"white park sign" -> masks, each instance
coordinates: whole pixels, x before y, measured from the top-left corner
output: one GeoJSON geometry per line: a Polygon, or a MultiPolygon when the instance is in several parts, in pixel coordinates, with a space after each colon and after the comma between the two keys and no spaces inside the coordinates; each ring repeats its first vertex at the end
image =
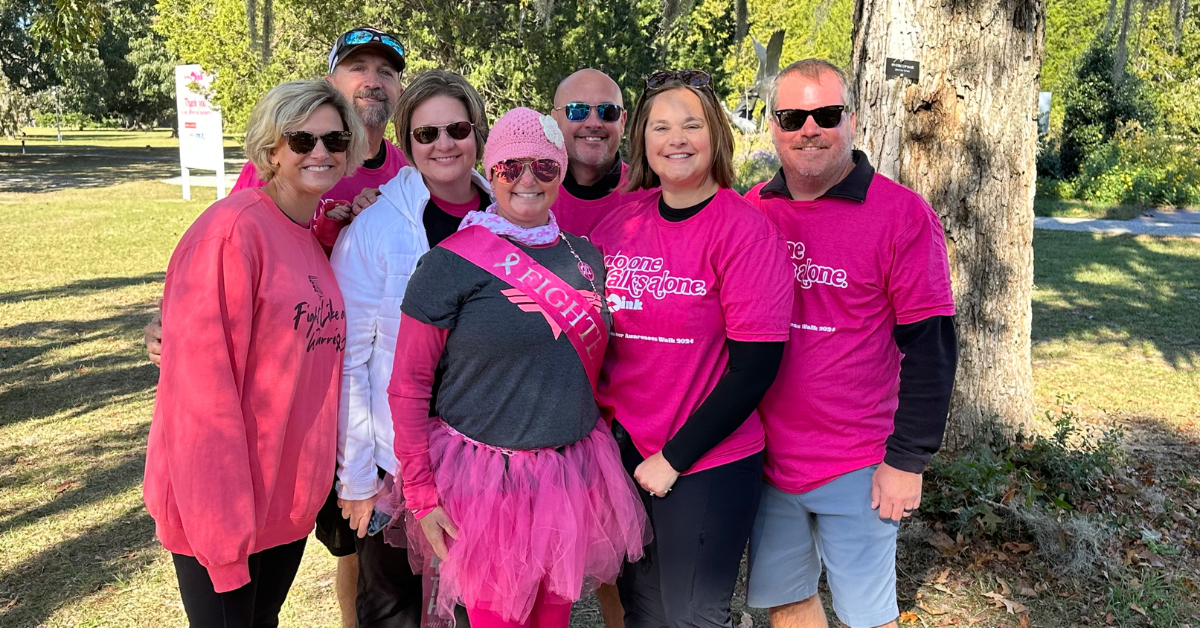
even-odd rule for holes
{"type": "Polygon", "coordinates": [[[217,199],[225,197],[225,175],[221,113],[209,100],[212,75],[205,73],[198,64],[175,66],[176,99],[178,116],[179,143],[183,198],[190,201],[190,169],[216,171],[217,199]]]}

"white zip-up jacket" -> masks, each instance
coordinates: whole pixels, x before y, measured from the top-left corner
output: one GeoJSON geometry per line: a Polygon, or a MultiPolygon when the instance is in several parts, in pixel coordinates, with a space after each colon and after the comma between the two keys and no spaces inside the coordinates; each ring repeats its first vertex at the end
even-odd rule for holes
{"type": "MultiPolygon", "coordinates": [[[[388,400],[387,389],[391,377],[401,311],[400,304],[418,260],[429,248],[422,215],[431,195],[415,167],[407,166],[380,188],[377,200],[359,215],[339,234],[330,259],[345,305],[347,333],[338,423],[337,477],[339,481],[338,496],[343,499],[356,500],[369,498],[383,488],[376,467],[395,473],[396,461],[393,447],[394,433],[388,400]]],[[[491,194],[486,179],[472,171],[474,185],[491,194]]]]}

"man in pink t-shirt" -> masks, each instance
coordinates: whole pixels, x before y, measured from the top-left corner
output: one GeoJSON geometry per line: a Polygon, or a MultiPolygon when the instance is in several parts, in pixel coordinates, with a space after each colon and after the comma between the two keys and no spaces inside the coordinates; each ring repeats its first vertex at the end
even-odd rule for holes
{"type": "MultiPolygon", "coordinates": [[[[344,44],[341,37],[329,56],[329,72],[325,78],[351,102],[367,130],[368,144],[374,152],[355,172],[349,173],[324,196],[325,201],[344,202],[348,207],[363,190],[375,190],[392,179],[407,162],[401,151],[384,136],[403,90],[401,80],[405,64],[403,56],[382,38],[396,39],[388,34],[365,26],[346,33],[363,33],[359,37],[374,36],[373,40],[360,44],[344,44]]],[[[348,212],[341,212],[347,215],[341,220],[331,219],[322,214],[314,217],[315,234],[327,253],[331,250],[339,233],[352,217],[348,212]]],[[[252,163],[247,161],[230,193],[244,188],[265,186],[266,182],[259,179],[252,163]]]]}
{"type": "Polygon", "coordinates": [[[624,193],[627,167],[619,158],[619,149],[627,118],[620,87],[608,76],[598,70],[584,69],[571,74],[559,84],[555,94],[552,114],[564,136],[568,159],[568,169],[552,211],[561,229],[575,235],[587,237],[601,220],[617,207],[644,197],[645,191],[624,193]]]}
{"type": "Polygon", "coordinates": [[[774,628],[811,628],[828,625],[816,590],[823,562],[838,619],[853,628],[897,626],[895,555],[898,522],[919,507],[923,469],[942,441],[957,361],[953,300],[944,234],[937,215],[918,194],[876,173],[863,153],[851,150],[855,117],[849,83],[842,71],[825,61],[810,59],[792,64],[776,78],[770,125],[782,166],[775,178],[750,190],[746,195],[784,234],[794,270],[794,305],[789,339],[779,375],[759,407],[766,436],[765,487],[751,539],[748,604],[770,608],[774,628]]]}

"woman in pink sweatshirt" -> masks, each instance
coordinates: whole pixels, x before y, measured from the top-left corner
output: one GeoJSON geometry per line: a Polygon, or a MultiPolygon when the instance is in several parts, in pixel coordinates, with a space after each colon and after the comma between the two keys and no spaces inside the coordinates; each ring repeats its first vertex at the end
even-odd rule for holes
{"type": "Polygon", "coordinates": [[[338,400],[345,341],[345,315],[341,296],[323,249],[307,227],[320,199],[365,154],[365,131],[347,100],[327,82],[286,82],[270,91],[253,111],[246,134],[246,153],[268,185],[235,193],[205,209],[181,239],[169,262],[164,291],[161,371],[147,453],[144,498],[163,546],[172,552],[184,607],[192,626],[277,626],[277,616],[301,560],[305,540],[326,497],[334,464],[338,400]]]}

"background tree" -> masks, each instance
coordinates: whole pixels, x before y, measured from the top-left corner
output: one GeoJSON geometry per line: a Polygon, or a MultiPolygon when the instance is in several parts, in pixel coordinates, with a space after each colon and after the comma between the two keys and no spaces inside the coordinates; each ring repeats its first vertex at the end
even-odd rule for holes
{"type": "Polygon", "coordinates": [[[995,418],[1007,426],[1024,425],[1034,419],[1031,355],[1032,227],[1037,133],[1035,123],[1039,68],[1042,59],[1045,10],[1043,0],[856,0],[851,75],[857,77],[859,104],[857,142],[880,172],[921,193],[937,211],[946,230],[956,301],[960,359],[947,436],[948,446],[960,446],[976,437],[988,420],[995,418]],[[919,81],[886,77],[886,57],[916,60],[921,63],[919,81]]]}

